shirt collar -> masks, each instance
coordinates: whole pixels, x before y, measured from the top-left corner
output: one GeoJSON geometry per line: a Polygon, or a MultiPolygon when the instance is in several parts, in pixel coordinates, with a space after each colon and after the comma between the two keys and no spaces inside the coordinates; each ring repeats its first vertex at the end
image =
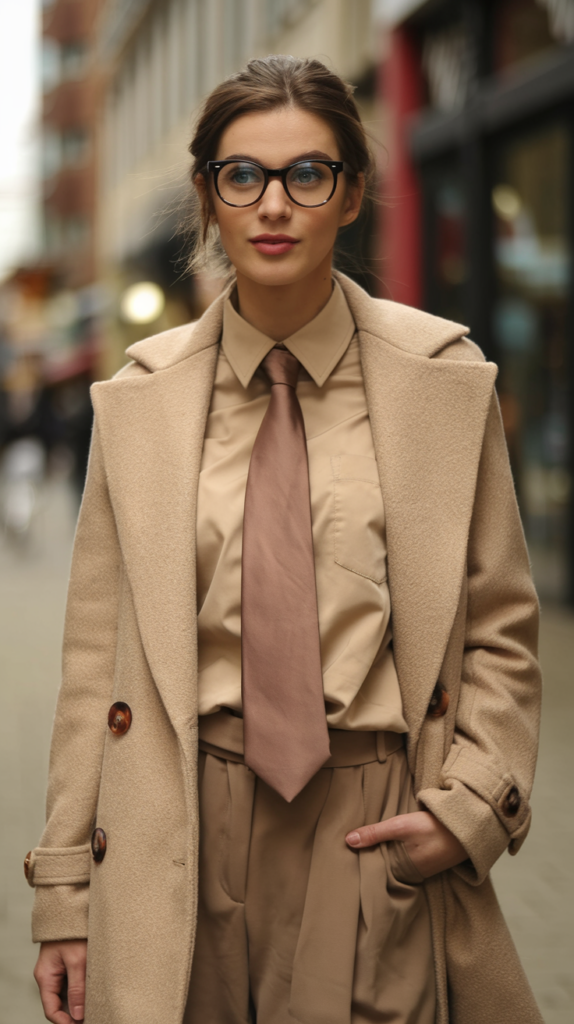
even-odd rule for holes
{"type": "MultiPolygon", "coordinates": [[[[316,384],[321,387],[344,354],[355,332],[355,325],[345,297],[339,283],[334,281],[334,287],[330,298],[326,305],[314,319],[282,343],[301,363],[316,384]]],[[[275,342],[244,320],[235,309],[229,296],[224,303],[223,319],[222,348],[232,368],[243,387],[247,388],[257,368],[266,355],[274,347],[275,342]]]]}

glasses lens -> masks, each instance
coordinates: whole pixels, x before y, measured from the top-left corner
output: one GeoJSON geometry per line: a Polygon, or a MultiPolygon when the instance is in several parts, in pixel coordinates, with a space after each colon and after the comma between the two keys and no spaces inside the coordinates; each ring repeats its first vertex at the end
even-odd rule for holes
{"type": "Polygon", "coordinates": [[[332,169],[327,165],[310,161],[304,161],[292,166],[287,176],[287,185],[288,191],[294,201],[304,206],[316,206],[328,200],[333,190],[334,176],[332,169]]]}
{"type": "Polygon", "coordinates": [[[259,166],[244,161],[224,165],[219,173],[218,186],[220,195],[223,200],[235,206],[243,206],[251,204],[258,199],[264,188],[264,174],[259,166]]]}

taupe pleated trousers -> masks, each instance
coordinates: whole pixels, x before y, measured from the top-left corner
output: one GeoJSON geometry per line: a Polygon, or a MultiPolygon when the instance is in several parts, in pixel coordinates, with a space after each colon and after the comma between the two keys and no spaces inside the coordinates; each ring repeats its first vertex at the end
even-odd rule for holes
{"type": "Polygon", "coordinates": [[[354,851],[345,844],[345,835],[353,828],[416,809],[402,738],[399,734],[330,731],[332,757],[290,805],[255,775],[242,761],[242,721],[224,712],[200,720],[200,845],[198,930],[184,1024],[426,1024],[435,1021],[435,989],[429,915],[421,878],[400,842],[354,851]]]}

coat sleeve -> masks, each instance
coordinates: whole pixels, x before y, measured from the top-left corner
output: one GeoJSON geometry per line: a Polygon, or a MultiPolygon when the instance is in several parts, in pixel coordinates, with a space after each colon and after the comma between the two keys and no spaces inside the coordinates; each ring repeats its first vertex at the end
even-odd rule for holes
{"type": "Polygon", "coordinates": [[[505,848],[515,854],[528,833],[531,816],[529,803],[537,754],[541,695],[541,681],[537,655],[539,610],[513,484],[497,398],[494,393],[488,415],[478,474],[467,556],[467,608],[460,694],[456,713],[453,743],[442,767],[439,788],[422,790],[417,797],[455,834],[469,855],[469,860],[455,870],[472,884],[480,884],[505,848]]]}
{"type": "Polygon", "coordinates": [[[88,899],[91,862],[90,838],[94,826],[108,711],[112,698],[117,632],[118,605],[122,576],[120,549],[104,471],[101,448],[96,424],[93,437],[85,490],[76,533],[66,613],[63,654],[63,679],[59,694],[52,738],[47,801],[47,823],[39,845],[29,857],[28,881],[35,889],[32,931],[34,942],[87,937],[88,899]]]}

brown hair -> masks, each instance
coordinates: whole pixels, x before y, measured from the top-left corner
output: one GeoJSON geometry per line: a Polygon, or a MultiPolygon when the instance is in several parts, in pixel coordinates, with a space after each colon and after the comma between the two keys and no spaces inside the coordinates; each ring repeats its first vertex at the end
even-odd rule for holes
{"type": "MultiPolygon", "coordinates": [[[[279,107],[294,106],[323,118],[330,126],[335,136],[341,157],[351,168],[346,177],[354,184],[362,173],[368,186],[374,175],[374,162],[353,94],[353,88],[318,60],[281,55],[252,59],[243,70],[231,76],[214,89],[204,103],[189,150],[194,159],[190,174],[192,183],[205,171],[207,161],[215,158],[222,133],[235,118],[251,112],[272,110],[279,107]]],[[[221,270],[226,258],[219,241],[218,232],[210,216],[209,201],[204,192],[202,200],[193,188],[192,209],[186,232],[192,244],[192,251],[188,264],[189,271],[218,263],[221,270]]]]}

